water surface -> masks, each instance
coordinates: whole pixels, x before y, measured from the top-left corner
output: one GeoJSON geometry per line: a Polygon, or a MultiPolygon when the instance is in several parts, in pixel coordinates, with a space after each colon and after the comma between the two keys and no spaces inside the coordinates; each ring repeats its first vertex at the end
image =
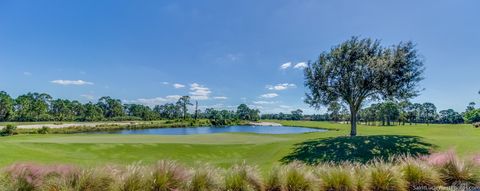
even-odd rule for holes
{"type": "Polygon", "coordinates": [[[237,133],[241,132],[263,134],[296,134],[312,132],[323,132],[327,130],[322,129],[318,129],[301,127],[279,126],[225,126],[223,127],[188,127],[166,128],[137,129],[126,130],[122,130],[109,132],[95,132],[98,133],[121,134],[143,134],[166,135],[183,135],[202,134],[225,133],[237,133]]]}

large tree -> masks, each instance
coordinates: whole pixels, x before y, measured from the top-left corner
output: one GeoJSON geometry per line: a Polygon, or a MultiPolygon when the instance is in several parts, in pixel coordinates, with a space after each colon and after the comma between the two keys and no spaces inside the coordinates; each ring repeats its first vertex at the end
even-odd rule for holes
{"type": "Polygon", "coordinates": [[[411,42],[404,42],[388,47],[381,46],[379,40],[365,39],[361,39],[357,37],[352,38],[331,49],[330,51],[321,53],[318,59],[314,62],[309,62],[308,66],[305,70],[305,83],[310,91],[306,95],[306,102],[317,109],[323,106],[329,105],[335,102],[341,102],[348,106],[350,111],[351,131],[350,136],[357,136],[356,124],[358,112],[366,100],[373,99],[378,99],[401,100],[411,98],[417,95],[419,91],[418,87],[418,82],[422,80],[423,69],[423,63],[418,54],[414,44],[411,42]]]}
{"type": "Polygon", "coordinates": [[[114,99],[108,96],[105,96],[100,98],[97,104],[103,111],[104,112],[104,116],[105,118],[109,118],[120,117],[125,115],[124,109],[122,103],[119,99],[114,99]]]}
{"type": "Polygon", "coordinates": [[[180,107],[182,111],[182,115],[184,120],[187,118],[188,112],[188,107],[189,105],[193,105],[190,100],[190,97],[188,96],[183,96],[181,97],[180,97],[176,104],[180,107]]]}
{"type": "Polygon", "coordinates": [[[6,92],[2,91],[0,91],[0,121],[6,121],[11,119],[14,113],[14,101],[6,92]]]}

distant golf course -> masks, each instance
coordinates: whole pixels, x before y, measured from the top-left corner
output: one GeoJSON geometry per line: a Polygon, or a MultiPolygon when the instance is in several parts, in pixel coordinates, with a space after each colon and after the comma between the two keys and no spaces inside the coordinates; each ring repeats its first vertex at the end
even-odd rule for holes
{"type": "Polygon", "coordinates": [[[76,164],[84,166],[91,166],[109,164],[130,164],[138,161],[149,164],[162,159],[171,159],[190,165],[200,162],[204,162],[221,167],[227,167],[244,161],[250,164],[258,165],[262,169],[267,169],[276,164],[298,160],[308,163],[313,163],[321,161],[329,161],[340,162],[346,160],[352,160],[363,162],[375,157],[387,157],[393,154],[425,154],[453,149],[462,157],[474,157],[480,149],[480,130],[466,124],[453,125],[449,124],[425,124],[398,126],[384,126],[380,127],[359,125],[359,137],[347,138],[350,125],[330,122],[295,121],[269,121],[288,126],[297,126],[330,129],[326,132],[318,132],[299,134],[283,134],[277,135],[246,133],[229,133],[194,135],[132,135],[110,134],[64,134],[28,135],[24,134],[0,138],[0,148],[2,152],[0,165],[5,166],[13,163],[28,162],[51,164],[76,164]]]}

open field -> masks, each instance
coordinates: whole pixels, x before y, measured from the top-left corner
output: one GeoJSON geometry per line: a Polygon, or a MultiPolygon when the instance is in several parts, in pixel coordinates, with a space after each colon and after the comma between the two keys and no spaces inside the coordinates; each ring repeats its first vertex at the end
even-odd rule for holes
{"type": "Polygon", "coordinates": [[[240,133],[226,134],[166,136],[144,135],[117,135],[109,134],[93,135],[89,134],[21,135],[0,138],[0,148],[2,155],[0,162],[0,167],[17,162],[62,163],[90,166],[114,163],[123,164],[128,164],[138,161],[149,164],[161,159],[169,159],[176,160],[188,165],[192,165],[196,162],[204,162],[223,167],[244,161],[250,164],[257,164],[264,170],[283,161],[300,160],[308,163],[323,160],[341,161],[346,158],[361,161],[374,157],[382,157],[397,153],[425,154],[432,151],[442,151],[454,148],[461,157],[470,157],[480,152],[480,129],[476,129],[469,125],[414,125],[383,127],[359,126],[359,137],[352,139],[344,137],[349,131],[349,125],[324,122],[296,121],[270,121],[289,126],[302,126],[320,128],[337,129],[326,132],[284,135],[267,135],[240,133]]]}

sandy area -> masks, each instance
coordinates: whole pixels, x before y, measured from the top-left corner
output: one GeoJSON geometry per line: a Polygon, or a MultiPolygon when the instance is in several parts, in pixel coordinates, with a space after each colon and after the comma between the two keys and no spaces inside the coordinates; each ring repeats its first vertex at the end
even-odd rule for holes
{"type": "Polygon", "coordinates": [[[249,122],[250,125],[261,126],[282,126],[282,125],[278,123],[268,122],[249,122]]]}
{"type": "MultiPolygon", "coordinates": [[[[18,125],[17,128],[24,128],[33,129],[45,127],[54,128],[76,127],[94,127],[98,125],[124,125],[137,124],[137,122],[87,122],[85,123],[73,123],[51,124],[38,124],[22,125],[18,125]]],[[[2,128],[4,128],[4,126],[0,126],[0,130],[2,128]]]]}

